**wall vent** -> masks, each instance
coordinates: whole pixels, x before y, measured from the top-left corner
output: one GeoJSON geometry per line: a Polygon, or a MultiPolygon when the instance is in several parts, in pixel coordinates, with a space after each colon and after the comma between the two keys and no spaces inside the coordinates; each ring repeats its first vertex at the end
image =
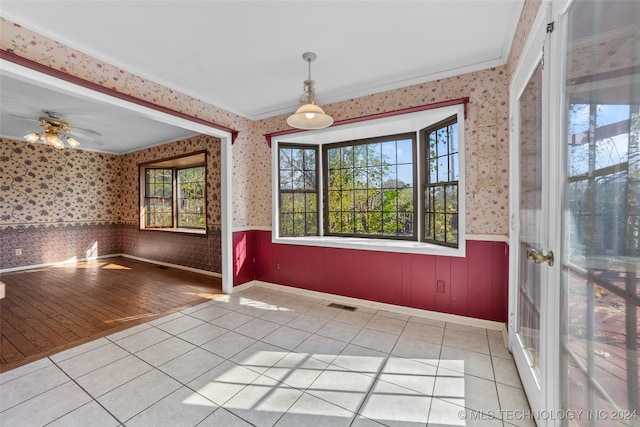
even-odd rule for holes
{"type": "Polygon", "coordinates": [[[339,304],[333,303],[331,303],[327,306],[329,307],[336,308],[349,311],[354,311],[357,309],[356,307],[339,304]]]}

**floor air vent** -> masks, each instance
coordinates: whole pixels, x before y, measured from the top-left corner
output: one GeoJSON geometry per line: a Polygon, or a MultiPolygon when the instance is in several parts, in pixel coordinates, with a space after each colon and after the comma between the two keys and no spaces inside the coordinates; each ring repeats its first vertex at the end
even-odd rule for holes
{"type": "Polygon", "coordinates": [[[157,268],[162,269],[169,269],[169,267],[167,266],[160,265],[158,266],[157,267],[157,268]]]}
{"type": "Polygon", "coordinates": [[[329,307],[341,309],[343,310],[354,311],[357,309],[356,307],[339,304],[333,303],[331,303],[327,306],[329,307]]]}

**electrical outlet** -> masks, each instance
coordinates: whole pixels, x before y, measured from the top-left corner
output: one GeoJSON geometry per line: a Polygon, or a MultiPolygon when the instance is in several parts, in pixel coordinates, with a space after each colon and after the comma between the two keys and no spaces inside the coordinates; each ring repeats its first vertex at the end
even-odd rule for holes
{"type": "Polygon", "coordinates": [[[280,270],[281,266],[279,262],[277,263],[276,264],[276,270],[280,270]]]}
{"type": "Polygon", "coordinates": [[[445,291],[445,281],[439,280],[437,282],[437,292],[440,293],[444,293],[445,291]]]}
{"type": "Polygon", "coordinates": [[[16,248],[15,251],[15,255],[18,256],[22,256],[22,249],[20,248],[16,248]]]}

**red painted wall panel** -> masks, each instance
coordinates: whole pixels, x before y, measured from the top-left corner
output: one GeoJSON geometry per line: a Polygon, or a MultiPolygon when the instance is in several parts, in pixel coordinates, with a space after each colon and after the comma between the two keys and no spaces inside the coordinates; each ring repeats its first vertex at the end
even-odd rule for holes
{"type": "Polygon", "coordinates": [[[250,231],[234,232],[234,261],[237,257],[236,247],[243,248],[247,255],[255,259],[255,264],[244,263],[241,267],[234,266],[234,284],[238,285],[254,279],[304,289],[392,304],[502,322],[507,320],[508,252],[506,243],[485,241],[467,241],[466,258],[410,254],[277,244],[272,244],[270,231],[250,231]],[[437,280],[445,281],[444,292],[437,292],[437,280]]]}

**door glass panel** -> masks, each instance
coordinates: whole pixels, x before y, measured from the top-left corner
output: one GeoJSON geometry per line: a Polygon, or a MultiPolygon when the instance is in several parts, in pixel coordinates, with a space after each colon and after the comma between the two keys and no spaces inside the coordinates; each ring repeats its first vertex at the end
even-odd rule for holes
{"type": "Polygon", "coordinates": [[[543,230],[542,215],[542,67],[541,62],[536,68],[519,99],[520,123],[519,147],[520,151],[520,198],[519,215],[520,229],[519,240],[520,246],[518,306],[518,323],[517,334],[536,376],[539,377],[540,342],[540,281],[541,267],[527,260],[527,249],[542,250],[542,234],[543,230]]]}
{"type": "Polygon", "coordinates": [[[575,411],[587,409],[608,416],[608,421],[587,416],[574,420],[576,425],[636,425],[639,418],[639,379],[638,366],[640,297],[640,55],[640,1],[589,2],[574,1],[568,12],[566,64],[567,100],[566,178],[564,184],[562,272],[561,278],[563,331],[562,336],[562,396],[564,409],[575,411]]]}

